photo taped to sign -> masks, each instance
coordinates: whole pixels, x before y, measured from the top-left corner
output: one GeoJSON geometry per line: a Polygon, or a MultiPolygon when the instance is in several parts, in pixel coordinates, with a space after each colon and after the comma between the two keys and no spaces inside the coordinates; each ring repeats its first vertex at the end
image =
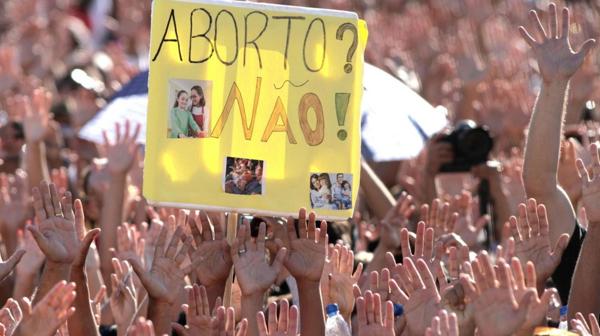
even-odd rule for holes
{"type": "Polygon", "coordinates": [[[227,157],[225,161],[225,174],[223,178],[223,189],[225,193],[240,195],[263,195],[264,191],[263,178],[264,164],[264,160],[259,160],[243,158],[227,157]]]}
{"type": "Polygon", "coordinates": [[[312,173],[310,176],[310,198],[311,208],[316,209],[345,210],[352,208],[352,174],[338,173],[312,173]]]}
{"type": "Polygon", "coordinates": [[[168,109],[168,126],[167,134],[168,138],[206,138],[210,133],[210,115],[212,103],[211,99],[212,85],[212,81],[177,79],[169,79],[169,85],[168,100],[169,104],[168,109]]]}

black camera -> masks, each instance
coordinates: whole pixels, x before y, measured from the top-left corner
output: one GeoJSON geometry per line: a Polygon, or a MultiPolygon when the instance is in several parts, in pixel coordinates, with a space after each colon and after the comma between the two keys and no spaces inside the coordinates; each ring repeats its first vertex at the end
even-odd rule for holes
{"type": "Polygon", "coordinates": [[[493,147],[493,140],[486,126],[478,126],[473,120],[463,120],[458,123],[452,133],[441,139],[440,141],[450,143],[452,146],[454,157],[452,162],[442,165],[439,172],[466,172],[470,171],[472,167],[486,162],[493,147]]]}

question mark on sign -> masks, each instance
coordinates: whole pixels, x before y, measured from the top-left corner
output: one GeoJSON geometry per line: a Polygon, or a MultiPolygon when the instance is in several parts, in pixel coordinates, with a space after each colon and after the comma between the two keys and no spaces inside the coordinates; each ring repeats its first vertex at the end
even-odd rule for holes
{"type": "Polygon", "coordinates": [[[356,26],[350,23],[344,23],[338,27],[336,34],[336,39],[342,41],[343,41],[343,37],[346,31],[351,31],[353,36],[352,43],[349,48],[347,53],[346,60],[347,63],[344,66],[344,71],[347,73],[351,73],[353,69],[351,62],[354,54],[356,51],[358,43],[357,39],[358,35],[356,26]]]}

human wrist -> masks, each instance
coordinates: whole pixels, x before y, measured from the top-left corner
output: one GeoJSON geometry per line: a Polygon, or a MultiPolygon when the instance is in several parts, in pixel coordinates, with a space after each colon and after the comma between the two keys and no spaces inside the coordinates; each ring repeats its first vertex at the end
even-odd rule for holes
{"type": "Polygon", "coordinates": [[[48,272],[63,273],[70,274],[71,267],[71,263],[61,262],[54,261],[47,259],[44,269],[44,270],[48,272]]]}

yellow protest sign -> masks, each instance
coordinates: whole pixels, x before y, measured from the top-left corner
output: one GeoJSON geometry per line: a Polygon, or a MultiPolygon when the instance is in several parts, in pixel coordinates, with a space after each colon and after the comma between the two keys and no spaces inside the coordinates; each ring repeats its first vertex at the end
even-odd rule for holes
{"type": "Polygon", "coordinates": [[[152,202],[167,205],[273,215],[294,215],[300,207],[315,210],[325,218],[347,218],[351,216],[358,190],[360,162],[360,106],[362,91],[363,56],[367,38],[366,26],[354,13],[256,3],[209,0],[154,0],[153,6],[150,54],[149,99],[144,182],[144,196],[152,202]]]}

